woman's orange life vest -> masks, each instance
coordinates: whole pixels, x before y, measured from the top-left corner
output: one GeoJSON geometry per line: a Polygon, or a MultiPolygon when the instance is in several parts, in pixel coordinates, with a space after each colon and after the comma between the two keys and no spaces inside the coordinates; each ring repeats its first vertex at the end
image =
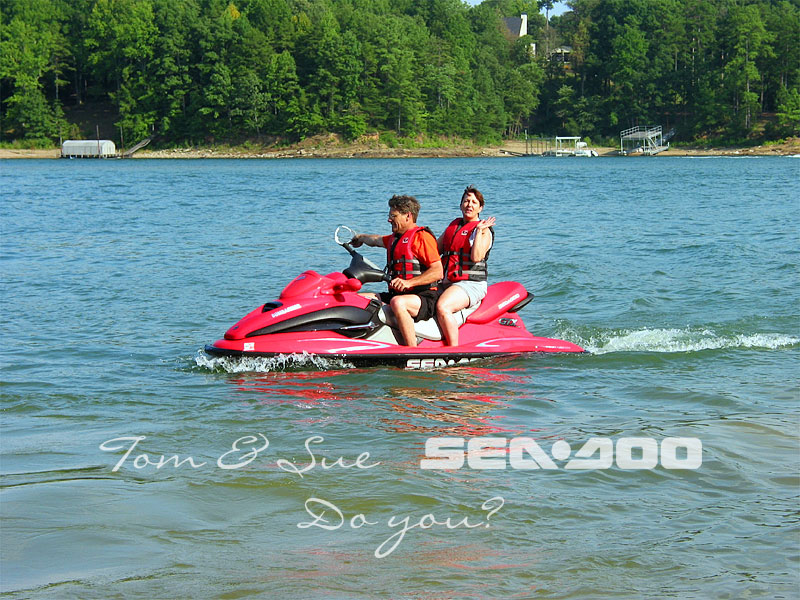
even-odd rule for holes
{"type": "MultiPolygon", "coordinates": [[[[489,250],[483,260],[476,262],[471,261],[471,250],[470,237],[480,221],[474,221],[463,223],[463,218],[457,218],[451,222],[444,233],[443,244],[444,254],[442,255],[446,279],[452,282],[465,280],[478,281],[487,281],[488,277],[487,262],[489,250]]],[[[489,228],[494,236],[493,229],[489,228]]]]}
{"type": "MultiPolygon", "coordinates": [[[[395,235],[391,245],[387,249],[387,271],[391,278],[410,279],[423,273],[422,265],[412,250],[412,244],[417,234],[423,230],[429,233],[435,240],[435,236],[429,228],[420,226],[410,229],[401,235],[395,235]]],[[[436,289],[435,283],[413,287],[408,293],[417,293],[424,290],[436,289]]]]}

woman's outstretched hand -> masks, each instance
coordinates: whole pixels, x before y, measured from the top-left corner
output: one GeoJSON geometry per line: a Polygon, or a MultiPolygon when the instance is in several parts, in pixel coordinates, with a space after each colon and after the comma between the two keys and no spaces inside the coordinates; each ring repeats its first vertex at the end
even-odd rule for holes
{"type": "Polygon", "coordinates": [[[495,217],[489,217],[488,219],[479,221],[477,225],[477,229],[482,230],[486,229],[495,225],[496,221],[495,217]]]}

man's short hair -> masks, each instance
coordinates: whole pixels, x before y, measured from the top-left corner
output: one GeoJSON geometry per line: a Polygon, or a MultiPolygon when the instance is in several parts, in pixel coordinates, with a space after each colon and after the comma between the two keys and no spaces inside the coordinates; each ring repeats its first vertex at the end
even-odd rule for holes
{"type": "Polygon", "coordinates": [[[415,223],[418,217],[420,209],[420,203],[415,197],[406,195],[394,195],[388,202],[390,208],[404,214],[407,213],[411,213],[415,223]]]}

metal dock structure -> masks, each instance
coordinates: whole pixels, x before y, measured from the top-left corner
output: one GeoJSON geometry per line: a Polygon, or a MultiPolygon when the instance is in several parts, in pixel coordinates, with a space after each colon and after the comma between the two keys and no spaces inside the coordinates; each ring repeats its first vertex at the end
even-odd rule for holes
{"type": "Polygon", "coordinates": [[[148,145],[151,141],[153,137],[148,137],[138,143],[128,150],[122,153],[122,158],[130,158],[135,152],[144,147],[148,145]]]}
{"type": "Polygon", "coordinates": [[[664,144],[670,135],[665,139],[662,131],[662,127],[660,126],[638,126],[627,129],[620,133],[620,154],[625,155],[629,155],[638,153],[645,155],[654,155],[669,148],[669,143],[664,144]]]}
{"type": "Polygon", "coordinates": [[[544,156],[551,152],[553,147],[554,138],[534,137],[529,138],[526,131],[525,140],[525,152],[505,149],[501,149],[500,152],[506,154],[523,157],[530,156],[544,156]]]}
{"type": "Polygon", "coordinates": [[[544,156],[554,156],[559,157],[570,156],[574,156],[577,143],[582,139],[578,136],[555,136],[555,148],[542,154],[544,156]]]}
{"type": "Polygon", "coordinates": [[[524,153],[521,148],[518,150],[500,149],[501,153],[517,156],[565,157],[572,156],[583,156],[587,157],[598,156],[598,152],[588,147],[586,142],[581,141],[581,137],[575,136],[535,137],[528,137],[526,131],[524,153]]]}
{"type": "Polygon", "coordinates": [[[571,157],[575,157],[579,156],[586,157],[598,156],[597,152],[588,148],[587,142],[582,142],[581,136],[555,136],[555,148],[543,153],[542,156],[571,157]]]}

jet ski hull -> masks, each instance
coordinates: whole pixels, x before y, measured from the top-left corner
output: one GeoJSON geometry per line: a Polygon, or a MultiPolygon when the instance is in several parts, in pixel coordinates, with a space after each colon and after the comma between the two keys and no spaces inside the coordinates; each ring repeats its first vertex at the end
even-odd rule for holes
{"type": "Polygon", "coordinates": [[[305,353],[327,358],[344,360],[357,366],[384,365],[402,366],[408,368],[430,368],[467,363],[478,360],[503,356],[515,356],[537,353],[583,353],[583,348],[562,340],[525,335],[526,331],[522,330],[521,334],[491,337],[454,347],[446,346],[439,341],[424,340],[415,348],[373,340],[348,338],[329,331],[271,335],[266,339],[251,338],[242,340],[221,339],[205,347],[207,353],[214,356],[242,357],[246,356],[263,357],[305,353]]]}

